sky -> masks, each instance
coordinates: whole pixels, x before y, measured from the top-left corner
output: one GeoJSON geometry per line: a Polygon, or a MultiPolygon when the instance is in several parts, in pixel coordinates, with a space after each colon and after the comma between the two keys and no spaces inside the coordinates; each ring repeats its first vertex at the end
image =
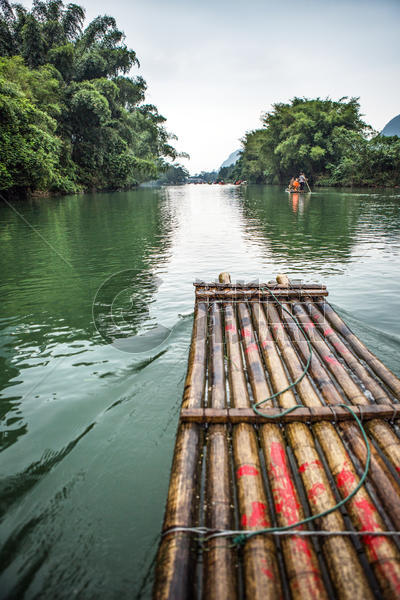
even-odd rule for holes
{"type": "Polygon", "coordinates": [[[91,19],[100,14],[111,14],[125,33],[127,45],[136,51],[142,67],[131,73],[143,75],[148,85],[147,102],[155,104],[167,120],[167,129],[178,136],[177,149],[191,154],[191,161],[181,160],[191,173],[218,168],[231,152],[240,148],[240,140],[245,132],[261,126],[260,115],[271,109],[273,103],[290,101],[293,97],[327,97],[338,99],[344,96],[360,96],[361,109],[366,121],[379,131],[400,111],[399,43],[400,0],[206,0],[73,0],[86,8],[87,19],[91,19]]]}

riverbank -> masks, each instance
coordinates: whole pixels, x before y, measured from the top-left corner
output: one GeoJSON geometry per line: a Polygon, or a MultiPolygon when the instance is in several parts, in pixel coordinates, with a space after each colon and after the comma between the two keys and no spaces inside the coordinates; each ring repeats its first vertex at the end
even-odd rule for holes
{"type": "Polygon", "coordinates": [[[111,189],[87,189],[81,188],[76,189],[72,192],[64,191],[63,192],[51,190],[40,190],[38,189],[32,190],[28,188],[20,189],[13,189],[0,192],[1,195],[8,201],[16,200],[16,201],[33,199],[48,198],[53,198],[71,195],[81,196],[87,194],[118,193],[130,191],[138,188],[141,184],[138,183],[125,188],[109,190],[111,189]]]}
{"type": "Polygon", "coordinates": [[[372,181],[352,182],[331,182],[329,178],[320,177],[322,178],[317,179],[313,185],[318,188],[355,189],[360,188],[374,190],[393,190],[400,189],[400,184],[396,183],[379,184],[372,181]]]}
{"type": "MultiPolygon", "coordinates": [[[[329,184],[324,181],[318,180],[313,185],[314,190],[331,189],[335,189],[339,191],[342,189],[348,191],[362,189],[365,191],[381,191],[400,190],[400,185],[391,186],[375,185],[370,184],[362,186],[349,185],[329,184]]],[[[2,193],[8,201],[17,200],[49,198],[53,198],[70,195],[66,192],[62,194],[51,191],[36,190],[34,191],[29,191],[24,194],[20,192],[16,192],[10,195],[2,193]]],[[[164,183],[149,184],[145,182],[132,186],[128,189],[117,190],[82,190],[74,193],[73,195],[82,196],[86,194],[115,194],[132,191],[140,188],[151,189],[165,187],[170,187],[164,183]]],[[[285,183],[279,184],[263,184],[267,187],[282,189],[285,188],[285,183]]],[[[172,185],[182,186],[187,184],[184,181],[172,185]]],[[[232,180],[225,183],[234,183],[232,180]]]]}

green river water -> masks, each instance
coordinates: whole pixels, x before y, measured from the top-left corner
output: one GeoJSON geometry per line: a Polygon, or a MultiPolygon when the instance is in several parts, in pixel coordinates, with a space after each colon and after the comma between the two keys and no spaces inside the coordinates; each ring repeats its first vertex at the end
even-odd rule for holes
{"type": "Polygon", "coordinates": [[[383,192],[323,190],[294,199],[275,187],[189,186],[135,190],[131,192],[63,197],[0,205],[0,308],[1,348],[0,401],[1,429],[0,482],[0,598],[83,599],[149,598],[152,577],[146,577],[157,547],[163,515],[191,332],[194,295],[192,283],[196,278],[211,280],[222,270],[231,272],[233,280],[271,279],[278,273],[328,284],[330,301],[364,342],[400,376],[400,321],[400,191],[383,192]]]}

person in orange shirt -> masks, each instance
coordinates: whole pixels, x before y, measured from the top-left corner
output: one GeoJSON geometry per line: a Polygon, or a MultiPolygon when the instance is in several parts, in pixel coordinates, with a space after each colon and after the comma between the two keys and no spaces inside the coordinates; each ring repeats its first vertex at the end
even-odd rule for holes
{"type": "Polygon", "coordinates": [[[298,178],[296,178],[293,183],[292,186],[293,190],[295,191],[299,191],[300,185],[298,178]]]}

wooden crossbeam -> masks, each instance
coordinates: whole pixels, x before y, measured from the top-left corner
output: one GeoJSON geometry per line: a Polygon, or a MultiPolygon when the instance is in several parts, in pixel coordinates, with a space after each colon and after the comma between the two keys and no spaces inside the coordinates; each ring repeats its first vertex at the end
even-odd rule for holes
{"type": "MultiPolygon", "coordinates": [[[[247,423],[258,424],[270,422],[279,423],[328,421],[347,421],[355,419],[345,408],[333,406],[322,406],[313,408],[301,407],[290,413],[277,418],[273,417],[283,410],[278,408],[260,408],[265,416],[258,415],[250,408],[232,408],[226,409],[204,408],[187,408],[181,410],[180,419],[183,422],[218,424],[228,424],[247,423]]],[[[383,404],[381,405],[358,406],[352,405],[351,408],[360,420],[400,418],[400,404],[383,404]]]]}
{"type": "Polygon", "coordinates": [[[305,282],[301,283],[291,283],[290,286],[279,284],[275,282],[263,283],[258,282],[240,283],[241,282],[233,283],[224,283],[216,282],[208,283],[201,281],[193,282],[194,287],[210,289],[214,288],[221,289],[263,288],[267,287],[273,290],[302,289],[326,289],[326,285],[305,282]]]}
{"type": "MultiPolygon", "coordinates": [[[[227,289],[219,288],[210,288],[196,287],[196,299],[202,298],[207,299],[209,298],[218,299],[234,300],[238,298],[245,298],[245,299],[253,297],[260,298],[273,298],[269,290],[260,288],[231,288],[227,289]]],[[[296,289],[280,288],[275,288],[272,293],[277,297],[295,297],[297,298],[309,296],[315,297],[328,296],[328,291],[323,288],[300,288],[296,289]]]]}

